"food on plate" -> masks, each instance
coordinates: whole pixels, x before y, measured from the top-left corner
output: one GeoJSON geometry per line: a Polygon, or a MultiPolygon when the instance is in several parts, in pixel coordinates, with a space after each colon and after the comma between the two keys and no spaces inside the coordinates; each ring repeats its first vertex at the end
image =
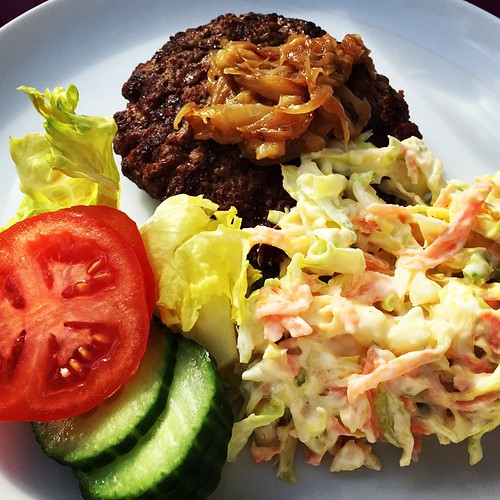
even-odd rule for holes
{"type": "Polygon", "coordinates": [[[242,415],[234,425],[228,457],[233,461],[249,439],[254,459],[278,461],[278,476],[294,482],[294,458],[298,443],[305,445],[307,462],[316,465],[329,458],[331,471],[381,466],[371,447],[376,441],[388,442],[402,449],[401,466],[418,458],[423,435],[436,435],[442,444],[468,439],[471,464],[481,459],[480,437],[500,424],[498,369],[499,175],[484,177],[472,186],[442,179],[442,165],[424,145],[417,127],[410,122],[405,101],[374,68],[369,52],[359,37],[348,35],[340,43],[312,24],[271,15],[222,16],[204,26],[177,34],[147,62],[138,66],[123,88],[128,108],[115,114],[119,130],[113,146],[122,157],[122,172],[157,199],[166,198],[141,230],[159,287],[158,308],[164,323],[208,345],[227,366],[235,365],[235,388],[242,398],[242,415]],[[275,277],[265,279],[243,256],[262,246],[284,254],[275,277]],[[207,317],[220,317],[221,299],[225,306],[225,321],[236,322],[236,331],[224,328],[224,337],[205,325],[207,317]],[[314,58],[328,46],[329,61],[314,58]],[[167,287],[170,281],[180,285],[176,294],[167,287]],[[220,265],[230,262],[227,273],[220,265]]]}
{"type": "Polygon", "coordinates": [[[18,211],[0,234],[0,283],[4,286],[0,306],[5,331],[0,341],[0,381],[4,397],[0,409],[3,419],[33,420],[32,428],[43,451],[58,462],[70,466],[79,480],[85,498],[124,498],[141,495],[169,498],[205,498],[218,486],[234,419],[216,363],[206,349],[165,329],[157,318],[150,323],[156,300],[154,277],[137,224],[117,208],[119,191],[117,164],[108,161],[111,150],[109,119],[97,117],[82,117],[74,113],[79,96],[75,86],[42,93],[33,88],[27,91],[43,116],[47,135],[29,135],[22,140],[11,139],[11,148],[25,196],[18,211]],[[86,156],[80,159],[63,150],[85,142],[86,156]],[[72,205],[67,201],[88,203],[93,205],[72,205]],[[112,206],[93,204],[105,201],[112,206]]]}
{"type": "Polygon", "coordinates": [[[26,92],[34,107],[44,119],[43,124],[46,133],[30,133],[21,139],[11,138],[9,143],[11,156],[15,164],[20,183],[19,188],[25,196],[15,215],[6,225],[11,225],[32,215],[39,213],[77,205],[104,205],[116,208],[119,204],[120,180],[119,174],[113,154],[111,144],[116,132],[116,125],[113,119],[108,117],[80,115],[75,112],[79,99],[78,89],[72,84],[66,88],[57,87],[50,91],[41,92],[32,87],[22,86],[18,89],[26,92]]]}
{"type": "MultiPolygon", "coordinates": [[[[347,146],[337,140],[321,151],[302,156],[300,165],[283,165],[283,186],[297,203],[288,211],[269,213],[274,226],[261,225],[243,229],[235,211],[217,211],[217,206],[201,197],[174,196],[162,202],[142,230],[158,281],[181,283],[179,298],[160,286],[158,302],[164,322],[178,328],[185,322],[196,325],[197,311],[211,311],[211,298],[221,292],[228,301],[227,313],[236,323],[237,362],[227,381],[241,397],[242,411],[234,426],[227,459],[234,461],[249,439],[255,461],[276,461],[280,478],[295,482],[294,461],[298,444],[305,445],[307,463],[315,465],[327,460],[331,471],[352,470],[363,466],[379,470],[381,466],[372,445],[384,441],[402,449],[401,466],[418,459],[424,436],[433,435],[443,444],[468,440],[471,464],[482,459],[481,437],[500,425],[500,329],[500,172],[477,179],[473,185],[442,179],[442,165],[418,138],[389,139],[389,145],[378,149],[361,137],[347,146]],[[262,243],[286,253],[278,277],[261,279],[241,254],[262,243]],[[211,256],[205,241],[212,237],[218,241],[211,256]],[[168,235],[165,254],[160,253],[164,235],[168,235]],[[232,263],[225,270],[219,261],[232,263]],[[191,225],[185,221],[202,221],[191,225]]],[[[217,328],[212,331],[198,339],[211,345],[219,341],[217,328]]]]}
{"type": "MultiPolygon", "coordinates": [[[[176,129],[174,122],[183,105],[205,106],[210,103],[211,60],[216,60],[218,49],[229,50],[233,42],[258,45],[252,54],[267,47],[287,47],[287,40],[291,37],[288,53],[293,55],[293,40],[317,47],[325,46],[340,51],[348,46],[364,55],[353,64],[347,56],[343,66],[338,68],[339,79],[334,99],[328,95],[328,77],[321,78],[316,90],[311,87],[311,101],[322,103],[321,113],[336,107],[336,116],[347,113],[357,135],[360,128],[372,131],[372,141],[378,145],[386,144],[388,134],[401,139],[411,136],[420,136],[417,126],[409,120],[408,108],[402,93],[394,91],[386,77],[375,72],[368,53],[359,37],[349,36],[337,46],[335,41],[313,23],[272,14],[248,14],[241,15],[225,14],[205,25],[176,34],[148,61],[137,66],[123,88],[123,95],[129,101],[126,109],[115,114],[118,130],[114,143],[115,150],[122,158],[122,172],[153,197],[161,200],[174,194],[203,195],[225,210],[235,205],[245,227],[267,222],[269,209],[284,210],[295,203],[283,188],[278,158],[270,165],[257,167],[241,151],[237,144],[221,144],[211,139],[196,139],[192,128],[184,119],[176,129]]],[[[269,88],[277,85],[260,78],[257,91],[245,89],[238,94],[240,101],[247,97],[258,98],[260,107],[277,101],[276,87],[268,99],[260,87],[263,81],[269,88]]],[[[301,100],[307,103],[307,91],[302,81],[299,85],[292,83],[288,111],[301,100]]],[[[281,75],[278,83],[302,78],[299,71],[294,75],[281,75]]],[[[320,72],[323,63],[329,70],[328,62],[311,56],[320,72]]],[[[269,126],[275,126],[279,134],[281,124],[270,121],[269,126]]],[[[345,130],[345,126],[333,120],[335,127],[345,130]]],[[[226,94],[230,85],[225,83],[221,92],[226,94]]],[[[322,144],[316,133],[314,144],[322,144]]],[[[316,81],[310,72],[308,82],[316,81]]],[[[317,133],[321,120],[316,119],[317,133]]],[[[299,157],[299,150],[294,150],[294,156],[299,157]]]]}
{"type": "MultiPolygon", "coordinates": [[[[134,447],[126,453],[120,454],[108,464],[85,471],[75,470],[75,475],[80,482],[80,488],[84,498],[103,499],[136,498],[203,499],[213,492],[219,483],[221,470],[227,456],[227,445],[231,434],[233,415],[215,364],[207,351],[196,343],[181,336],[170,334],[169,341],[175,344],[175,360],[167,400],[162,412],[148,431],[140,437],[134,447]]],[[[133,401],[128,399],[123,402],[127,407],[135,405],[133,401]]]]}
{"type": "Polygon", "coordinates": [[[45,453],[73,468],[84,498],[167,497],[204,498],[216,489],[225,459],[234,460],[248,442],[255,461],[275,461],[279,477],[295,482],[294,461],[299,444],[312,466],[328,460],[331,471],[382,467],[372,445],[384,441],[402,449],[401,466],[418,458],[424,436],[433,435],[443,444],[468,440],[471,464],[482,459],[481,438],[500,424],[499,312],[500,298],[500,173],[482,177],[471,185],[443,179],[441,163],[428,151],[402,97],[376,69],[360,37],[348,34],[340,43],[312,23],[270,14],[228,15],[174,36],[151,60],[138,66],[124,87],[127,109],[114,115],[118,125],[114,148],[122,157],[122,172],[155,197],[164,200],[138,233],[114,208],[90,207],[59,208],[81,203],[119,206],[119,179],[109,153],[113,125],[90,116],[84,127],[74,110],[79,97],[75,87],[42,93],[24,88],[45,119],[47,133],[11,144],[26,198],[1,238],[6,238],[8,252],[26,228],[36,235],[12,254],[0,250],[0,270],[12,324],[46,321],[53,333],[36,343],[38,357],[53,361],[36,367],[57,372],[57,396],[66,396],[61,383],[85,375],[100,380],[103,370],[88,370],[89,351],[118,366],[117,387],[103,395],[101,385],[84,393],[70,415],[52,407],[24,414],[28,390],[13,391],[18,366],[34,367],[22,357],[30,329],[6,336],[0,346],[15,363],[0,358],[8,404],[6,418],[37,420],[32,426],[45,453]],[[106,353],[80,343],[79,330],[100,342],[90,320],[62,320],[71,345],[62,345],[53,326],[65,313],[54,301],[28,315],[21,275],[12,270],[14,257],[22,275],[45,284],[48,299],[61,287],[64,306],[78,301],[77,313],[96,314],[87,301],[107,292],[102,332],[121,339],[122,320],[131,343],[110,342],[106,353]],[[262,246],[280,252],[279,269],[271,278],[255,267],[251,253],[262,246]],[[100,282],[103,251],[89,263],[84,258],[103,248],[113,256],[100,282]],[[145,347],[153,308],[169,330],[153,330],[145,347]],[[122,294],[105,284],[118,275],[122,294]],[[85,142],[85,162],[71,153],[85,142]],[[77,220],[80,225],[75,230],[58,230],[77,220]],[[59,286],[76,275],[76,286],[59,286]],[[82,268],[100,279],[81,277],[82,268]],[[58,238],[48,246],[42,244],[54,233],[58,238]],[[326,46],[328,56],[316,58],[326,46]],[[102,154],[87,161],[101,147],[102,154]],[[286,94],[275,90],[288,85],[286,94]]]}
{"type": "Polygon", "coordinates": [[[160,326],[157,321],[153,321],[151,327],[146,351],[135,374],[116,392],[103,403],[89,411],[70,418],[44,422],[32,422],[32,428],[43,451],[56,461],[80,470],[87,470],[107,464],[114,460],[118,455],[126,453],[149,431],[165,407],[172,379],[175,364],[176,348],[172,338],[160,326]]]}
{"type": "Polygon", "coordinates": [[[201,196],[193,197],[184,194],[171,197],[162,203],[140,229],[148,257],[153,268],[158,291],[157,311],[163,322],[173,330],[193,339],[205,346],[215,358],[220,369],[231,368],[238,358],[235,325],[240,322],[248,286],[247,274],[252,270],[247,259],[250,248],[250,235],[241,228],[241,219],[237,215],[234,207],[227,211],[218,210],[217,204],[201,196]]]}
{"type": "Polygon", "coordinates": [[[327,460],[331,471],[350,470],[363,466],[376,469],[382,467],[371,445],[384,441],[402,449],[401,466],[418,458],[424,436],[433,435],[443,444],[467,440],[471,464],[482,459],[481,437],[500,425],[500,172],[478,179],[473,185],[441,179],[441,164],[416,137],[401,141],[391,138],[388,147],[378,149],[356,141],[346,153],[341,144],[302,157],[301,166],[283,166],[284,186],[298,204],[289,211],[271,214],[276,227],[249,228],[252,244],[265,244],[280,248],[288,257],[278,277],[269,279],[249,296],[238,330],[237,344],[242,367],[240,388],[243,399],[243,418],[234,425],[228,459],[233,460],[250,437],[252,454],[257,461],[277,460],[279,477],[294,481],[293,461],[298,442],[306,445],[306,461],[314,466],[327,460]],[[381,186],[402,202],[386,202],[377,194],[381,186]]]}
{"type": "Polygon", "coordinates": [[[144,352],[148,336],[151,308],[146,299],[143,269],[135,250],[117,230],[100,219],[76,210],[60,210],[35,215],[17,223],[0,233],[0,265],[2,334],[0,338],[0,382],[1,386],[0,419],[5,420],[32,420],[45,421],[69,417],[91,409],[115,392],[135,371],[144,352]]]}

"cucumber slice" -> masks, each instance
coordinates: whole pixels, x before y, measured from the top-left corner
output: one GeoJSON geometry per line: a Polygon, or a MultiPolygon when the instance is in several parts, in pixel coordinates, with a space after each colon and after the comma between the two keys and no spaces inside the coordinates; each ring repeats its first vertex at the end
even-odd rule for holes
{"type": "Polygon", "coordinates": [[[164,481],[161,492],[157,488],[152,496],[154,498],[201,500],[206,499],[209,494],[215,490],[220,480],[222,467],[218,457],[223,456],[225,461],[227,454],[227,447],[232,432],[222,427],[217,430],[210,429],[213,438],[202,447],[200,440],[196,442],[195,447],[198,453],[193,450],[190,453],[193,458],[185,462],[172,476],[169,487],[164,481]]]}
{"type": "Polygon", "coordinates": [[[206,350],[194,342],[179,336],[175,336],[178,343],[177,358],[166,407],[153,427],[141,438],[133,449],[105,466],[89,471],[75,471],[84,498],[101,499],[141,498],[186,499],[206,498],[216,487],[219,481],[221,469],[227,457],[227,449],[233,421],[233,416],[214,362],[206,350]]]}
{"type": "Polygon", "coordinates": [[[118,391],[104,402],[89,412],[72,418],[50,422],[32,423],[32,428],[39,443],[46,454],[61,463],[84,470],[101,466],[132,449],[137,442],[152,426],[165,407],[175,364],[175,345],[170,334],[153,321],[146,351],[136,374],[118,391]]]}

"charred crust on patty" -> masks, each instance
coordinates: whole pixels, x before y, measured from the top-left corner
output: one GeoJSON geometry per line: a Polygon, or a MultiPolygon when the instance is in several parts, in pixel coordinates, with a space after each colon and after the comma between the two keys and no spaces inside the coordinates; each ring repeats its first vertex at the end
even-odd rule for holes
{"type": "MultiPolygon", "coordinates": [[[[161,200],[176,194],[204,195],[224,209],[235,206],[246,227],[266,222],[269,209],[281,210],[293,206],[294,202],[283,188],[280,166],[255,167],[249,160],[243,157],[237,146],[219,144],[211,140],[195,140],[189,127],[185,122],[178,130],[174,130],[174,119],[183,105],[189,102],[202,104],[208,101],[207,75],[210,52],[220,48],[222,39],[243,41],[272,46],[282,45],[292,34],[305,34],[311,37],[318,37],[325,34],[324,30],[311,22],[272,14],[247,13],[243,15],[225,14],[202,26],[177,33],[146,62],[138,65],[123,86],[122,93],[128,103],[125,109],[114,114],[118,129],[114,142],[115,152],[122,157],[121,167],[123,174],[152,197],[161,200]]],[[[373,131],[371,140],[377,147],[387,144],[388,134],[400,139],[412,136],[421,137],[417,126],[409,120],[408,107],[403,94],[393,89],[385,76],[377,74],[374,78],[360,65],[354,66],[349,81],[350,88],[357,97],[368,99],[372,108],[372,116],[366,128],[373,131]]]]}

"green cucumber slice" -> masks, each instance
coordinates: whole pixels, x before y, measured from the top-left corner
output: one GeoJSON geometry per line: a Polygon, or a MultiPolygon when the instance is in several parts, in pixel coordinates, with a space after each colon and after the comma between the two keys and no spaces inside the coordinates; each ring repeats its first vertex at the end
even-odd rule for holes
{"type": "Polygon", "coordinates": [[[32,423],[32,428],[38,441],[44,452],[58,462],[84,470],[101,466],[112,461],[118,456],[128,452],[152,426],[165,407],[175,364],[175,345],[170,334],[153,321],[146,351],[135,375],[118,391],[104,402],[89,412],[72,418],[50,422],[32,423]]]}
{"type": "Polygon", "coordinates": [[[154,426],[139,440],[134,448],[105,466],[88,471],[75,471],[83,497],[89,499],[158,498],[179,500],[184,499],[205,498],[214,491],[219,481],[221,469],[227,457],[227,449],[233,421],[233,415],[225,394],[215,363],[206,350],[194,342],[180,336],[175,336],[178,343],[177,358],[167,404],[154,426]]]}

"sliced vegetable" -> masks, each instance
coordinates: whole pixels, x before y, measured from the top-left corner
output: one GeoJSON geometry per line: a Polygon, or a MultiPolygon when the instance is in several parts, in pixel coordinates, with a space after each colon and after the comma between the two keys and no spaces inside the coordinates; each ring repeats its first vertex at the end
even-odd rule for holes
{"type": "Polygon", "coordinates": [[[72,212],[85,214],[96,218],[110,225],[119,232],[122,237],[126,239],[136,253],[142,268],[145,285],[146,296],[151,315],[154,309],[156,301],[154,278],[153,274],[139,230],[136,224],[130,217],[120,210],[105,206],[97,205],[84,206],[80,205],[67,208],[72,212]]]}
{"type": "Polygon", "coordinates": [[[176,364],[167,404],[154,426],[144,435],[130,452],[118,457],[108,465],[88,471],[75,471],[84,498],[103,499],[135,498],[192,499],[206,498],[216,487],[219,481],[221,469],[226,459],[233,418],[215,364],[206,350],[191,340],[176,335],[175,339],[179,342],[176,364]]]}
{"type": "Polygon", "coordinates": [[[42,423],[34,421],[32,428],[44,453],[59,462],[81,469],[98,467],[110,462],[119,455],[128,452],[151,427],[165,407],[175,365],[175,344],[155,320],[152,324],[146,352],[136,373],[125,385],[104,402],[88,412],[71,418],[42,423]]]}
{"type": "Polygon", "coordinates": [[[68,211],[58,211],[40,214],[20,222],[0,233],[0,316],[2,320],[2,333],[0,337],[0,419],[13,420],[45,421],[70,417],[89,410],[115,392],[136,370],[145,350],[148,336],[150,317],[141,265],[134,250],[120,234],[109,225],[93,217],[68,211]]]}

